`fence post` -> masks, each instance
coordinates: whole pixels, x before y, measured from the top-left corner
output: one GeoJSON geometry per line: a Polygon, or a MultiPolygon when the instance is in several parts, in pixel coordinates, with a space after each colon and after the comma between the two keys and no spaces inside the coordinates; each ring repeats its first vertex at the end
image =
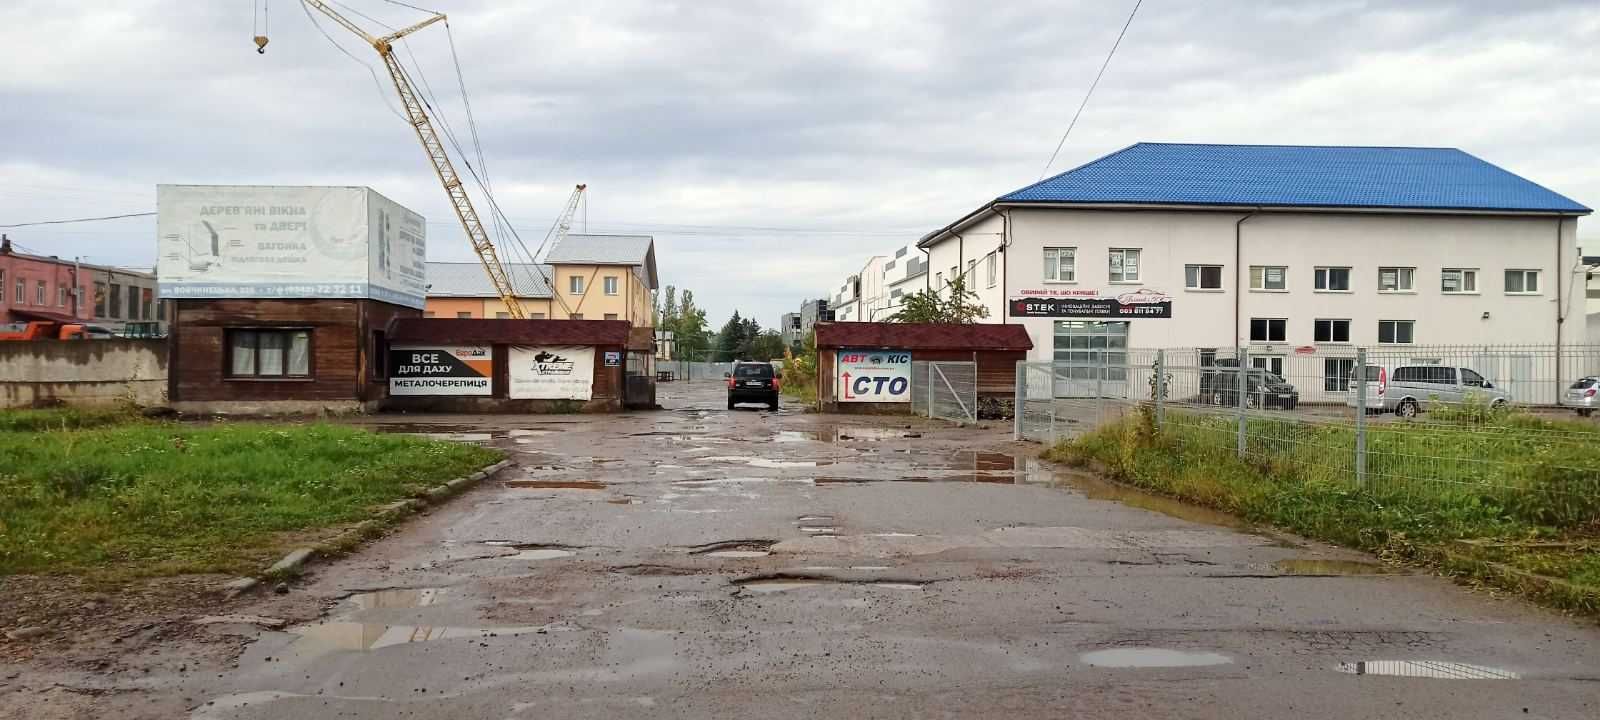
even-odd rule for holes
{"type": "Polygon", "coordinates": [[[1104,422],[1105,395],[1103,386],[1107,364],[1107,353],[1103,349],[1099,353],[1100,364],[1096,371],[1096,392],[1095,396],[1096,412],[1095,428],[1099,428],[1104,422]]]}
{"type": "Polygon", "coordinates": [[[928,400],[926,410],[927,416],[930,420],[935,416],[934,403],[935,397],[933,377],[935,364],[931,362],[926,365],[926,382],[928,389],[928,400]]]}
{"type": "Polygon", "coordinates": [[[1356,362],[1356,412],[1355,425],[1356,429],[1354,465],[1357,484],[1364,487],[1366,482],[1366,431],[1368,410],[1367,409],[1367,351],[1365,347],[1358,347],[1356,362]]]}
{"type": "Polygon", "coordinates": [[[1053,359],[1049,366],[1049,376],[1050,390],[1048,394],[1050,411],[1048,440],[1052,445],[1056,442],[1057,412],[1058,403],[1055,394],[1055,389],[1057,365],[1053,359]]]}
{"type": "Polygon", "coordinates": [[[1237,409],[1237,430],[1236,451],[1239,458],[1245,458],[1247,447],[1247,422],[1246,405],[1248,393],[1248,378],[1247,374],[1248,360],[1248,351],[1241,347],[1236,354],[1238,365],[1236,372],[1235,398],[1237,409]]]}
{"type": "Polygon", "coordinates": [[[1013,436],[1014,441],[1023,441],[1025,432],[1024,423],[1026,406],[1027,376],[1027,366],[1025,361],[1017,361],[1013,406],[1014,421],[1013,436]]]}
{"type": "Polygon", "coordinates": [[[1158,430],[1162,427],[1164,419],[1165,397],[1167,392],[1166,369],[1163,349],[1157,349],[1155,360],[1155,381],[1154,385],[1155,395],[1154,399],[1155,407],[1155,425],[1158,430]]]}

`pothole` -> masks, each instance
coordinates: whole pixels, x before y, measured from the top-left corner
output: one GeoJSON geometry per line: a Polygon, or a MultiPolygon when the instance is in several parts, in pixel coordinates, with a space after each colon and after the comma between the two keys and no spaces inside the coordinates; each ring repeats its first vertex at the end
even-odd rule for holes
{"type": "Polygon", "coordinates": [[[448,594],[449,588],[396,588],[355,593],[345,598],[359,610],[368,610],[384,608],[419,608],[433,605],[448,594]]]}
{"type": "Polygon", "coordinates": [[[1274,568],[1286,574],[1304,576],[1339,576],[1393,574],[1398,570],[1378,563],[1357,561],[1322,559],[1287,559],[1274,562],[1274,568]]]}
{"type": "Polygon", "coordinates": [[[1079,655],[1079,660],[1087,665],[1097,667],[1126,668],[1189,667],[1219,665],[1232,663],[1232,659],[1225,655],[1213,652],[1196,652],[1162,648],[1131,647],[1127,648],[1114,648],[1083,653],[1079,655]]]}
{"type": "Polygon", "coordinates": [[[607,485],[597,481],[565,480],[508,480],[504,483],[506,487],[526,489],[565,489],[602,490],[606,489],[607,485]]]}
{"type": "Polygon", "coordinates": [[[787,591],[808,587],[827,585],[852,585],[894,590],[923,590],[929,583],[910,580],[896,579],[874,579],[839,577],[828,575],[785,572],[776,574],[761,575],[733,580],[732,584],[742,591],[746,590],[761,594],[787,591]]]}
{"type": "Polygon", "coordinates": [[[815,536],[830,535],[836,534],[836,528],[831,526],[812,526],[803,525],[798,528],[803,533],[815,536]]]}
{"type": "Polygon", "coordinates": [[[551,548],[538,548],[521,551],[515,555],[509,556],[509,559],[520,560],[530,560],[534,561],[555,559],[574,555],[573,551],[551,548]]]}
{"type": "Polygon", "coordinates": [[[834,517],[827,515],[805,515],[797,518],[797,522],[804,524],[824,524],[833,523],[834,517]]]}
{"type": "Polygon", "coordinates": [[[644,500],[633,497],[618,497],[616,498],[610,498],[605,501],[608,503],[618,505],[632,505],[643,504],[644,500]]]}
{"type": "Polygon", "coordinates": [[[1521,679],[1520,673],[1500,668],[1465,663],[1431,660],[1380,660],[1341,663],[1337,669],[1341,672],[1357,675],[1369,675],[1458,680],[1514,680],[1521,679]]]}
{"type": "Polygon", "coordinates": [[[709,543],[690,547],[687,552],[692,555],[705,555],[713,557],[760,557],[770,554],[769,549],[776,541],[768,539],[740,539],[709,543]]]}
{"type": "Polygon", "coordinates": [[[722,550],[705,553],[707,557],[734,559],[765,557],[770,555],[770,552],[765,550],[722,550]]]}

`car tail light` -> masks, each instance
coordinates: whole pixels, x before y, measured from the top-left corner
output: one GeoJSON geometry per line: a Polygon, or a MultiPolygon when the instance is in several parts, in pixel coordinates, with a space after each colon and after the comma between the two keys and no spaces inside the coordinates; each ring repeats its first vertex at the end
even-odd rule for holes
{"type": "MultiPolygon", "coordinates": [[[[781,378],[775,377],[772,382],[774,392],[775,391],[781,391],[781,378]]],[[[1591,394],[1593,392],[1591,389],[1591,394]]]]}
{"type": "Polygon", "coordinates": [[[1387,372],[1386,368],[1379,368],[1379,374],[1377,390],[1377,395],[1380,399],[1385,395],[1387,382],[1387,372]]]}
{"type": "Polygon", "coordinates": [[[727,380],[727,385],[728,389],[733,389],[736,385],[736,381],[731,375],[727,380]]]}
{"type": "Polygon", "coordinates": [[[1591,387],[1585,391],[1584,396],[1587,397],[1594,397],[1596,394],[1596,387],[1591,387]]]}

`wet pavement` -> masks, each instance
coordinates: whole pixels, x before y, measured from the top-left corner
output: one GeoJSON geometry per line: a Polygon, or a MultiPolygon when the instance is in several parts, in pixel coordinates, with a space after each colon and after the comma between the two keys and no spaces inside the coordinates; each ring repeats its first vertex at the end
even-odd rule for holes
{"type": "MultiPolygon", "coordinates": [[[[504,448],[519,466],[345,559],[315,568],[287,597],[324,603],[322,617],[277,631],[256,629],[236,666],[190,686],[193,719],[346,718],[968,717],[1309,718],[1575,718],[1600,716],[1600,633],[1593,627],[1305,540],[1254,531],[1234,518],[1056,469],[1035,459],[1038,446],[1009,442],[1009,427],[959,428],[908,419],[809,415],[793,409],[725,411],[720,384],[662,386],[665,411],[617,416],[379,418],[385,431],[430,433],[504,448]]],[[[268,615],[286,600],[267,595],[237,610],[268,615]]]]}

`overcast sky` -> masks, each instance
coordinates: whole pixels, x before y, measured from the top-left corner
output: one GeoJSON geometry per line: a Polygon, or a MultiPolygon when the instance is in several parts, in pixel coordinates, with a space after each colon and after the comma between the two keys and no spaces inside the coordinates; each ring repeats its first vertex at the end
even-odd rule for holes
{"type": "MultiPolygon", "coordinates": [[[[692,289],[717,326],[736,308],[769,326],[807,297],[820,297],[873,253],[888,252],[998,195],[1036,180],[1133,2],[661,1],[532,2],[417,0],[448,14],[498,202],[531,245],[543,237],[576,182],[590,184],[589,231],[654,234],[663,283],[692,289]]],[[[270,0],[267,54],[254,53],[251,0],[5,1],[0,17],[0,224],[153,210],[156,183],[368,185],[428,217],[430,260],[473,258],[410,128],[393,113],[393,88],[330,44],[291,0],[270,0]]],[[[1139,141],[1457,146],[1586,204],[1600,208],[1600,2],[1146,1],[1053,171],[1060,171],[1139,141]]],[[[4,230],[29,250],[114,264],[154,264],[154,222],[137,220],[4,230]]],[[[407,48],[464,143],[468,134],[444,27],[417,34],[407,48]]],[[[423,16],[383,0],[343,0],[388,25],[413,22],[423,16]]],[[[325,20],[324,29],[363,62],[376,64],[376,53],[325,20]]],[[[1600,219],[1580,220],[1580,240],[1600,247],[1600,219]]]]}

